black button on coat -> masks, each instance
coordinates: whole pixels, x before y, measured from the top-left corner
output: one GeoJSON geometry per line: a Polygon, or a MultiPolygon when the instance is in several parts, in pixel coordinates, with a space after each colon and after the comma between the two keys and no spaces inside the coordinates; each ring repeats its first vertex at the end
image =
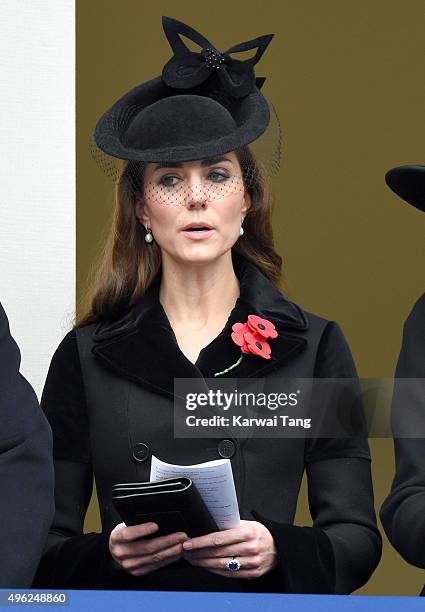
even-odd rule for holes
{"type": "Polygon", "coordinates": [[[150,453],[169,463],[192,464],[217,459],[218,439],[178,439],[173,436],[174,378],[191,378],[200,382],[237,361],[241,350],[230,338],[232,323],[246,321],[248,314],[256,314],[273,322],[279,335],[271,341],[272,355],[269,361],[249,353],[238,367],[223,376],[243,378],[256,377],[355,377],[356,371],[347,342],[337,324],[306,313],[285,298],[254,265],[238,255],[233,262],[240,284],[240,295],[222,332],[200,353],[195,365],[182,354],[160,301],[158,276],[138,303],[121,320],[84,326],[67,334],[52,359],[41,403],[53,428],[56,478],[56,515],[46,549],[33,585],[39,587],[235,591],[265,591],[311,593],[348,593],[365,584],[380,559],[381,543],[374,512],[368,443],[358,439],[238,439],[238,448],[231,458],[241,518],[260,521],[270,530],[279,552],[278,567],[258,579],[248,580],[221,577],[181,560],[142,577],[135,577],[117,567],[110,556],[108,542],[110,532],[121,520],[111,505],[112,484],[149,480],[150,461],[134,461],[134,446],[141,441],[149,445],[150,453]],[[83,524],[95,476],[103,533],[83,534],[83,524]],[[312,527],[293,526],[303,472],[307,471],[312,527]]]}
{"type": "Polygon", "coordinates": [[[217,449],[220,456],[220,457],[229,459],[232,458],[236,451],[236,447],[235,443],[231,440],[226,439],[219,442],[217,449]]]}
{"type": "Polygon", "coordinates": [[[148,459],[149,455],[149,447],[147,444],[143,443],[136,443],[133,448],[133,456],[136,461],[141,461],[139,462],[145,461],[148,459]]]}

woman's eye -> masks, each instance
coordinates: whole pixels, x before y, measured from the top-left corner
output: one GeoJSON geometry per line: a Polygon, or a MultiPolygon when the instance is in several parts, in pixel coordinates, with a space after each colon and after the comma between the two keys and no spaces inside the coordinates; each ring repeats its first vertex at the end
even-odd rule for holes
{"type": "Polygon", "coordinates": [[[229,175],[226,173],[215,171],[213,171],[209,173],[208,177],[215,182],[221,182],[229,178],[229,175]]]}
{"type": "MultiPolygon", "coordinates": [[[[174,175],[164,175],[159,179],[159,184],[168,187],[172,187],[176,186],[179,181],[181,180],[178,176],[174,175]]],[[[211,171],[206,178],[211,181],[217,183],[222,182],[230,178],[226,172],[218,171],[211,171]]]]}
{"type": "Polygon", "coordinates": [[[178,181],[179,180],[177,176],[173,175],[166,175],[160,178],[159,184],[169,187],[175,186],[178,181]]]}

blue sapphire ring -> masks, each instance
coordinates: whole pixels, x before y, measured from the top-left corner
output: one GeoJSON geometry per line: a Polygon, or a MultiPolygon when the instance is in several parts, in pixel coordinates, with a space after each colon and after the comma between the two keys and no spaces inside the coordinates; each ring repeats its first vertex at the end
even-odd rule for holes
{"type": "Polygon", "coordinates": [[[229,560],[226,564],[226,567],[228,571],[236,571],[240,570],[241,566],[240,561],[235,558],[233,556],[233,558],[229,560]]]}

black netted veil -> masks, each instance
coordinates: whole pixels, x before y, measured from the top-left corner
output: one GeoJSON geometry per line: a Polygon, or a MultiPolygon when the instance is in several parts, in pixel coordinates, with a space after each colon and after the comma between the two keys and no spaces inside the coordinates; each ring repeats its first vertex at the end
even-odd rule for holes
{"type": "MultiPolygon", "coordinates": [[[[282,154],[282,133],[279,119],[272,105],[270,103],[270,122],[265,132],[253,142],[243,146],[235,150],[241,169],[242,183],[238,177],[233,176],[219,182],[207,181],[207,175],[204,171],[202,184],[207,198],[213,198],[224,197],[241,190],[248,189],[256,184],[260,176],[269,182],[279,171],[282,154]]],[[[147,162],[119,159],[107,154],[98,147],[92,137],[89,144],[91,154],[97,165],[113,184],[117,184],[124,170],[133,190],[142,195],[147,186],[143,181],[144,170],[147,162]]],[[[185,197],[189,197],[191,189],[202,189],[201,184],[191,188],[181,183],[177,187],[170,184],[166,190],[161,190],[151,185],[148,192],[153,195],[152,189],[156,189],[157,196],[163,195],[162,199],[164,203],[175,205],[184,203],[185,197]]],[[[116,119],[120,121],[131,121],[131,111],[116,119]]],[[[157,160],[161,162],[166,160],[157,160]]]]}

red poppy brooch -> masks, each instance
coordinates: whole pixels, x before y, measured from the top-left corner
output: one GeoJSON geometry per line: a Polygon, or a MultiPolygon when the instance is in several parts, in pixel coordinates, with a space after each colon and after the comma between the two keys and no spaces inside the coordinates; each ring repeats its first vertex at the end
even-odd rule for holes
{"type": "Polygon", "coordinates": [[[265,359],[270,359],[271,353],[271,348],[267,340],[276,338],[278,334],[273,323],[256,315],[251,314],[245,323],[236,323],[232,325],[231,339],[241,348],[242,353],[237,362],[236,362],[224,370],[213,375],[216,376],[226,373],[240,364],[244,355],[250,353],[261,357],[265,359]]]}

